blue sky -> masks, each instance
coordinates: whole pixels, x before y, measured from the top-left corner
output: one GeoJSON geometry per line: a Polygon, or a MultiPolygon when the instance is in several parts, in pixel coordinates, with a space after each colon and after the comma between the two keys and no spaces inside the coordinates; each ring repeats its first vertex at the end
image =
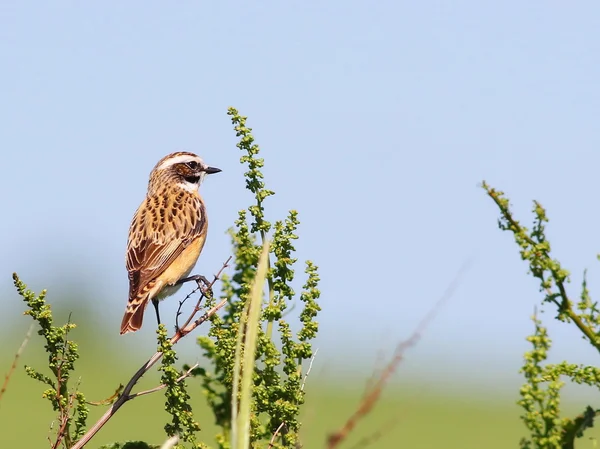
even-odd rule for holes
{"type": "MultiPolygon", "coordinates": [[[[410,356],[407,369],[429,372],[435,360],[446,361],[448,372],[458,377],[509,376],[518,369],[531,325],[529,317],[541,298],[509,235],[497,230],[497,210],[478,185],[483,179],[511,196],[517,215],[529,224],[531,199],[539,199],[548,209],[551,220],[548,230],[556,255],[573,274],[571,295],[578,296],[582,270],[588,267],[591,295],[598,294],[600,269],[595,255],[600,252],[599,212],[600,6],[595,2],[424,2],[178,2],[176,6],[157,1],[99,2],[4,2],[0,7],[0,88],[0,142],[4,162],[0,188],[5,194],[5,214],[1,224],[0,288],[7,309],[0,322],[10,324],[21,307],[12,291],[10,274],[16,270],[34,288],[52,287],[50,301],[71,286],[93,297],[99,318],[116,336],[128,293],[124,251],[130,218],[144,196],[148,174],[160,157],[177,150],[193,151],[224,172],[208,179],[201,190],[208,206],[210,225],[208,242],[195,271],[214,274],[231,250],[225,231],[251,199],[244,186],[236,139],[225,110],[232,105],[248,116],[265,159],[267,185],[278,193],[268,204],[273,221],[292,207],[300,211],[298,257],[312,259],[322,268],[322,304],[320,346],[324,364],[361,365],[410,334],[468,260],[470,265],[452,299],[444,305],[410,356]]],[[[547,314],[557,360],[592,361],[596,359],[573,327],[551,322],[552,310],[547,314]]],[[[144,331],[126,338],[148,348],[155,346],[148,314],[144,331]]],[[[163,309],[173,312],[173,301],[163,309]]]]}

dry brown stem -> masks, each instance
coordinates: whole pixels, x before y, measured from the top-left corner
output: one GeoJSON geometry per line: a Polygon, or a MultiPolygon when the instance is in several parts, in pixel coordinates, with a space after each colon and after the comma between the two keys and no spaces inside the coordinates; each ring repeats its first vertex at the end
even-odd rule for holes
{"type": "MultiPolygon", "coordinates": [[[[423,332],[430,322],[436,315],[441,305],[447,301],[453,294],[463,273],[464,273],[470,264],[466,263],[461,268],[450,285],[433,307],[419,323],[411,336],[406,340],[401,342],[397,345],[392,358],[366,391],[362,399],[357,408],[340,429],[330,434],[327,439],[327,449],[333,449],[338,447],[340,443],[344,441],[356,426],[359,421],[371,412],[373,408],[380,398],[384,388],[404,357],[405,351],[416,344],[421,337],[423,332]]],[[[381,431],[376,434],[376,439],[381,436],[381,431]]],[[[368,437],[365,441],[371,441],[368,437]]]]}
{"type": "Polygon", "coordinates": [[[24,339],[21,344],[14,357],[13,362],[8,372],[5,377],[2,387],[0,390],[0,402],[6,390],[11,377],[15,370],[19,359],[27,344],[31,336],[34,326],[33,322],[29,328],[26,334],[24,339]]]}

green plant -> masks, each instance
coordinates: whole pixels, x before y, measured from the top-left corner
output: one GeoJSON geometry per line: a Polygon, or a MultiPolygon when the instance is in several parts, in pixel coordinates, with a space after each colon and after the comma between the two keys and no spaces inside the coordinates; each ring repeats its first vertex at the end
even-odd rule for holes
{"type": "Polygon", "coordinates": [[[89,412],[84,395],[78,388],[78,383],[70,387],[69,383],[76,361],[79,357],[77,344],[68,338],[69,332],[77,326],[73,323],[68,322],[61,326],[54,326],[50,305],[45,302],[46,290],[37,295],[33,292],[20,280],[15,272],[12,277],[18,293],[22,298],[29,309],[24,313],[30,316],[39,327],[38,332],[45,340],[45,350],[48,355],[48,367],[51,375],[47,375],[29,366],[25,367],[26,372],[30,377],[43,383],[48,387],[43,393],[41,397],[48,399],[57,415],[56,422],[56,435],[51,447],[56,448],[63,446],[69,449],[85,432],[87,416],[89,412]]]}
{"type": "Polygon", "coordinates": [[[315,318],[320,308],[316,301],[319,296],[317,267],[308,260],[305,265],[306,280],[299,299],[303,306],[299,314],[300,330],[294,335],[284,313],[296,296],[291,284],[294,278],[293,241],[298,238],[295,233],[298,225],[297,212],[292,210],[284,220],[276,221],[273,226],[264,217],[264,200],[275,193],[265,188],[262,172],[263,159],[257,157],[259,150],[244,117],[231,107],[228,112],[240,141],[237,146],[245,153],[240,161],[247,165],[246,184],[254,196],[255,204],[240,212],[234,229],[230,230],[233,245],[234,261],[234,275],[222,277],[222,298],[227,300],[225,314],[211,317],[211,328],[207,336],[199,337],[198,342],[215,369],[198,371],[217,423],[222,430],[217,436],[218,448],[243,447],[231,445],[232,412],[239,409],[238,381],[243,377],[244,367],[239,358],[243,351],[238,351],[241,318],[251,296],[251,289],[262,248],[272,227],[272,240],[267,261],[267,299],[260,316],[260,325],[251,330],[257,332],[253,384],[249,440],[251,446],[292,447],[299,443],[299,407],[305,401],[302,386],[303,361],[310,360],[313,354],[310,342],[316,335],[318,328],[315,318]],[[272,440],[278,430],[278,442],[272,440]]]}
{"type": "MultiPolygon", "coordinates": [[[[575,439],[582,437],[586,428],[593,427],[594,419],[600,411],[588,405],[581,414],[573,418],[562,416],[560,407],[561,399],[561,389],[564,385],[563,377],[575,383],[600,388],[600,368],[565,362],[554,364],[546,363],[547,354],[551,347],[551,342],[546,329],[536,314],[533,318],[535,331],[528,339],[533,348],[526,353],[522,371],[526,381],[520,391],[521,399],[517,402],[524,410],[522,418],[530,434],[527,438],[523,438],[520,444],[522,448],[573,449],[575,439]]],[[[493,189],[483,181],[482,187],[500,210],[499,228],[511,232],[519,249],[520,256],[529,266],[530,274],[538,280],[543,297],[542,304],[554,306],[557,311],[556,319],[562,322],[575,325],[590,345],[600,352],[600,313],[596,302],[592,301],[587,286],[585,272],[580,297],[576,303],[568,294],[569,273],[558,260],[552,257],[551,246],[545,231],[548,218],[545,210],[539,202],[535,201],[533,206],[534,222],[531,232],[514,218],[509,202],[503,192],[493,189]]]]}

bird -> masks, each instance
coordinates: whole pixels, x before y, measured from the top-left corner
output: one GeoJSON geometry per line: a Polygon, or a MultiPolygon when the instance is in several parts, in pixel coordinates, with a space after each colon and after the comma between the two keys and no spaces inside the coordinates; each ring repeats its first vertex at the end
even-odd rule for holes
{"type": "Polygon", "coordinates": [[[159,301],[175,293],[181,286],[182,282],[192,279],[187,277],[195,264],[205,244],[208,226],[205,203],[199,193],[199,187],[206,175],[221,172],[219,168],[209,166],[195,153],[180,151],[165,156],[157,163],[150,174],[146,197],[135,213],[130,225],[126,252],[126,264],[129,282],[129,295],[126,310],[122,320],[120,334],[138,331],[142,327],[144,312],[149,301],[153,302],[158,323],[160,324],[159,301]]]}

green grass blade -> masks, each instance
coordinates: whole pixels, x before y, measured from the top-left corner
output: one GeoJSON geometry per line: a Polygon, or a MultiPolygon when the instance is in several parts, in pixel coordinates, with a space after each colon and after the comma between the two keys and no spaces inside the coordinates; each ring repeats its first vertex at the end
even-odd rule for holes
{"type": "MultiPolygon", "coordinates": [[[[241,388],[239,412],[237,419],[237,429],[236,440],[232,440],[234,449],[248,449],[250,440],[250,429],[253,380],[255,361],[255,356],[262,304],[264,286],[268,270],[269,242],[265,241],[262,252],[260,257],[249,300],[246,306],[245,342],[242,350],[235,352],[241,360],[242,373],[241,378],[241,388]]],[[[241,338],[237,342],[241,346],[241,338]]],[[[235,395],[231,400],[236,401],[235,395]]]]}

